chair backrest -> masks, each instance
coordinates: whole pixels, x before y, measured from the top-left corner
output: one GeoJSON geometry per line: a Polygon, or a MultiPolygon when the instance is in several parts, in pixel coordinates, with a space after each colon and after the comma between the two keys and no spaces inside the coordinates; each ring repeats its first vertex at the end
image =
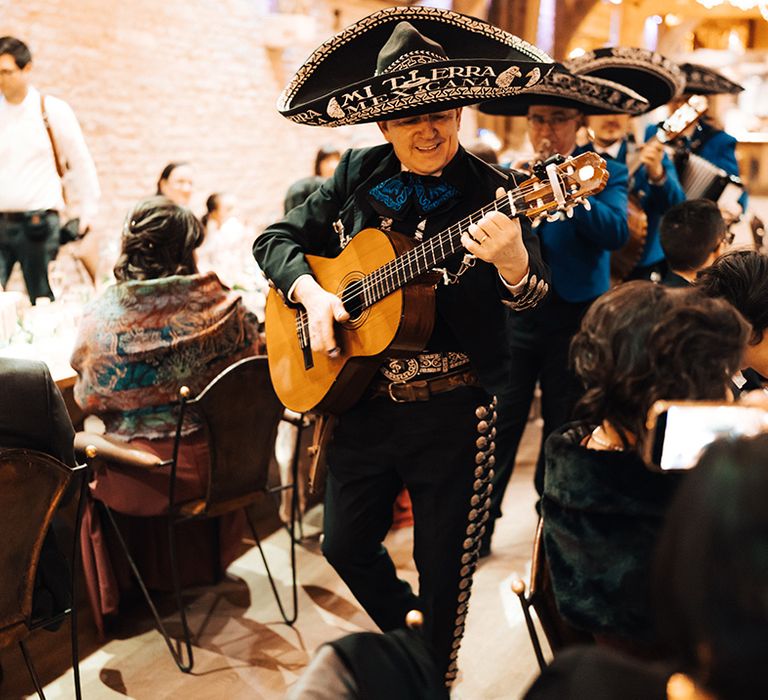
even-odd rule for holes
{"type": "Polygon", "coordinates": [[[25,635],[25,623],[30,621],[35,578],[43,541],[58,504],[72,476],[72,471],[53,457],[33,450],[17,449],[0,450],[0,532],[2,536],[0,549],[0,648],[10,645],[25,635]]]}
{"type": "Polygon", "coordinates": [[[530,604],[535,610],[552,652],[556,653],[566,647],[578,644],[588,644],[594,642],[594,637],[587,632],[575,628],[563,619],[557,607],[553,589],[543,541],[544,521],[543,517],[539,519],[534,539],[528,599],[530,604]]]}
{"type": "Polygon", "coordinates": [[[210,474],[206,508],[220,502],[243,497],[247,494],[264,490],[267,485],[269,464],[273,452],[277,428],[283,414],[284,408],[274,391],[270,377],[266,356],[257,356],[240,360],[219,374],[190,404],[194,405],[207,428],[210,453],[210,474]]]}

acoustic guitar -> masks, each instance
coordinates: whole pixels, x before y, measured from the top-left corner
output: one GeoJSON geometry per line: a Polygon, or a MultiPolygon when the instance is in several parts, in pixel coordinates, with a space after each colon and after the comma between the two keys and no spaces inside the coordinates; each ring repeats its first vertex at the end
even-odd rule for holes
{"type": "MultiPolygon", "coordinates": [[[[640,199],[635,193],[629,193],[627,219],[629,231],[629,237],[625,245],[611,255],[611,278],[614,283],[619,283],[628,277],[641,259],[646,245],[648,220],[640,199]]],[[[656,134],[648,142],[657,141],[665,145],[671,142],[696,122],[707,110],[708,102],[705,96],[693,95],[658,127],[656,134]]],[[[639,149],[627,162],[630,180],[642,164],[639,149]]]]}
{"type": "Polygon", "coordinates": [[[350,316],[348,321],[335,326],[336,341],[342,352],[339,357],[331,358],[324,352],[314,352],[311,346],[307,313],[301,306],[287,304],[275,290],[270,290],[266,305],[266,327],[269,368],[276,393],[285,406],[300,413],[315,410],[330,413],[342,412],[359,400],[384,358],[410,356],[422,351],[432,334],[435,312],[435,282],[430,272],[450,258],[463,251],[468,265],[475,261],[461,245],[461,234],[488,212],[495,210],[511,216],[558,218],[564,210],[568,216],[577,204],[589,205],[585,198],[602,190],[609,178],[605,163],[596,153],[588,152],[567,160],[560,158],[540,170],[542,177],[532,177],[481,209],[439,233],[417,244],[411,237],[371,228],[358,232],[336,258],[307,255],[306,259],[318,283],[341,299],[350,316]]]}

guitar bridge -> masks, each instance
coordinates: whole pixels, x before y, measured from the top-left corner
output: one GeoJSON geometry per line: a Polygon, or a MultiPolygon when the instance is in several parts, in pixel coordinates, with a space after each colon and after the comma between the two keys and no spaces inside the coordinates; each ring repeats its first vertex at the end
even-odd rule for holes
{"type": "Polygon", "coordinates": [[[302,351],[304,363],[304,369],[307,370],[312,369],[314,366],[311,347],[308,343],[307,345],[302,345],[302,351]]]}
{"type": "Polygon", "coordinates": [[[296,313],[296,329],[297,337],[302,353],[305,371],[314,367],[314,363],[312,355],[308,316],[303,308],[296,313]]]}

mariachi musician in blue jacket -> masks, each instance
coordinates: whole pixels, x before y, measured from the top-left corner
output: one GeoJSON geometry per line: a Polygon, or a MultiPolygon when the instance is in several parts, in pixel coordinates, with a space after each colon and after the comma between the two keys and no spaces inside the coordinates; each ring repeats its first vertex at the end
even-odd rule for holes
{"type": "MultiPolygon", "coordinates": [[[[541,387],[544,424],[542,442],[550,432],[569,420],[578,394],[578,386],[568,367],[568,347],[584,313],[593,300],[610,288],[610,252],[621,248],[627,240],[627,167],[615,160],[607,161],[609,176],[605,189],[588,200],[592,208],[580,207],[571,216],[543,222],[534,229],[541,243],[542,255],[551,272],[551,289],[547,299],[536,309],[506,316],[512,361],[509,385],[499,396],[496,471],[492,496],[492,508],[481,553],[489,553],[493,522],[501,515],[500,506],[526,422],[537,381],[541,387]]],[[[636,113],[645,109],[647,102],[634,92],[612,82],[574,75],[561,69],[515,100],[496,100],[481,104],[481,112],[527,117],[529,139],[540,161],[556,154],[570,157],[592,149],[591,145],[576,147],[576,136],[586,114],[610,111],[636,113]]],[[[540,451],[535,481],[540,494],[543,487],[543,455],[540,451]]]]}
{"type": "MultiPolygon", "coordinates": [[[[737,142],[736,138],[716,126],[711,117],[706,114],[694,127],[684,134],[679,141],[679,152],[684,156],[685,152],[697,155],[721,169],[731,176],[741,177],[735,151],[737,142]]],[[[685,77],[685,87],[681,96],[670,102],[669,109],[673,110],[692,95],[701,95],[708,96],[730,94],[738,94],[744,88],[713,69],[696,64],[684,63],[680,67],[685,77]]],[[[738,199],[738,204],[734,210],[727,204],[721,202],[721,209],[728,224],[738,220],[746,209],[748,201],[746,189],[738,199]]],[[[646,139],[655,132],[655,126],[649,125],[646,131],[646,139]]]]}
{"type": "MultiPolygon", "coordinates": [[[[625,115],[599,115],[587,117],[587,124],[597,152],[608,158],[612,157],[630,167],[630,238],[637,236],[639,240],[629,243],[626,249],[615,256],[612,262],[614,276],[620,279],[646,279],[661,280],[667,271],[659,236],[660,221],[667,210],[686,199],[672,160],[665,152],[662,144],[654,138],[656,129],[649,131],[642,147],[636,147],[631,127],[631,116],[625,115]],[[645,216],[645,235],[643,240],[637,216],[631,210],[638,204],[645,216]]],[[[684,74],[675,63],[655,52],[641,48],[607,47],[588,52],[566,64],[574,73],[608,79],[629,87],[648,100],[648,111],[667,103],[682,92],[685,80],[684,74]]]]}

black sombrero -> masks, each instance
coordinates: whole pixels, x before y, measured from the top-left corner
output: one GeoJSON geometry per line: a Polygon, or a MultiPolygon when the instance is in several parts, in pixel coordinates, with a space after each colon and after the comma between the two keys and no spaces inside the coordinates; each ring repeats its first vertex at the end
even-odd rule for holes
{"type": "Polygon", "coordinates": [[[663,105],[682,93],[685,82],[685,77],[679,65],[658,53],[644,48],[609,47],[592,50],[565,63],[568,69],[575,73],[610,80],[625,86],[645,97],[648,102],[647,111],[663,105]]]}
{"type": "Polygon", "coordinates": [[[522,93],[511,98],[502,98],[482,103],[479,107],[480,111],[491,115],[526,116],[529,106],[554,106],[577,109],[587,115],[624,113],[639,114],[647,110],[647,102],[642,96],[623,86],[608,80],[592,77],[575,75],[562,67],[558,67],[550,72],[544,80],[522,93]]]}
{"type": "Polygon", "coordinates": [[[743,91],[743,87],[711,68],[696,64],[684,63],[679,65],[685,76],[685,94],[709,95],[724,94],[736,94],[743,91]]]}
{"type": "Polygon", "coordinates": [[[325,42],[312,53],[279,97],[277,107],[282,115],[298,123],[319,126],[336,126],[385,120],[449,109],[499,97],[513,95],[539,82],[555,65],[548,55],[519,38],[481,20],[442,9],[421,6],[388,8],[377,12],[348,27],[325,42]]]}

